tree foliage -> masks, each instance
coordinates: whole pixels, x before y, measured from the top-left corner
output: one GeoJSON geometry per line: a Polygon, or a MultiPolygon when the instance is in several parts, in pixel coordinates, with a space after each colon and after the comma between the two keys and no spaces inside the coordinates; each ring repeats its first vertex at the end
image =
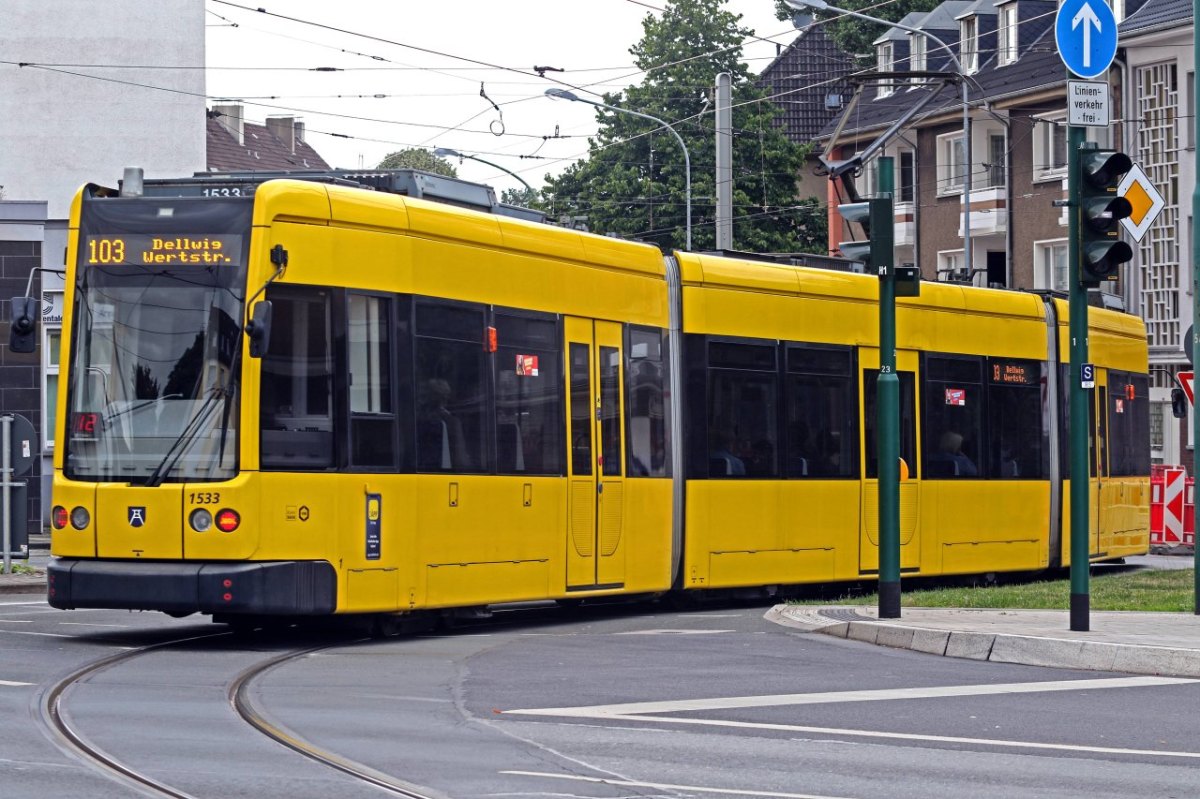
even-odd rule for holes
{"type": "Polygon", "coordinates": [[[430,151],[420,148],[408,148],[393,152],[384,157],[378,165],[377,169],[415,169],[450,177],[457,177],[457,172],[454,166],[448,161],[433,155],[430,151]]]}
{"type": "MultiPolygon", "coordinates": [[[[862,20],[838,14],[832,10],[819,13],[819,19],[827,21],[821,23],[841,49],[847,54],[860,57],[859,62],[865,66],[873,65],[875,50],[874,41],[887,31],[887,26],[868,23],[862,20]]],[[[857,11],[884,20],[896,22],[911,12],[934,10],[943,0],[895,0],[881,5],[877,0],[838,0],[834,5],[848,10],[857,11]]],[[[791,19],[794,13],[783,0],[776,0],[776,13],[779,20],[791,19]]]]}
{"type": "MultiPolygon", "coordinates": [[[[715,143],[713,90],[718,72],[730,73],[733,87],[733,248],[757,252],[825,251],[825,217],[814,201],[796,201],[796,177],[803,165],[807,148],[789,141],[772,122],[778,110],[754,84],[749,68],[741,61],[741,43],[751,32],[738,24],[741,17],[723,9],[724,0],[669,0],[660,17],[648,15],[643,19],[643,38],[629,50],[645,76],[641,83],[600,99],[605,104],[652,116],[669,124],[684,139],[691,160],[693,251],[715,247],[715,143]]],[[[589,141],[589,154],[556,177],[547,176],[543,205],[552,218],[585,221],[589,230],[651,241],[665,250],[685,247],[686,174],[683,150],[671,131],[635,115],[598,109],[599,133],[589,141]]]]}

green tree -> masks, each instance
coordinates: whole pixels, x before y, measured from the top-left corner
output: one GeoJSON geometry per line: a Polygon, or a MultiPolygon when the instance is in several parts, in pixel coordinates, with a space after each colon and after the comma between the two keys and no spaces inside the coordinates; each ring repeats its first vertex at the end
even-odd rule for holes
{"type": "Polygon", "coordinates": [[[414,147],[393,152],[384,157],[378,165],[377,169],[415,169],[451,177],[458,177],[455,167],[448,161],[433,155],[430,151],[414,147]]]}
{"type": "MultiPolygon", "coordinates": [[[[741,17],[723,9],[724,0],[668,0],[660,18],[648,15],[643,21],[643,38],[629,50],[645,76],[640,84],[600,99],[606,104],[647,114],[668,122],[684,139],[691,158],[693,250],[713,249],[715,242],[715,143],[713,107],[710,98],[717,73],[729,72],[733,87],[733,240],[735,249],[764,252],[825,251],[825,218],[815,202],[796,201],[796,180],[808,148],[789,141],[772,122],[778,110],[754,84],[749,68],[741,61],[741,43],[751,32],[738,24],[741,17]]],[[[589,141],[589,154],[556,177],[547,175],[543,206],[552,219],[585,220],[589,230],[652,241],[665,250],[685,247],[685,176],[683,152],[674,136],[645,118],[598,109],[599,133],[589,141]]]]}
{"type": "MultiPolygon", "coordinates": [[[[873,64],[875,49],[873,42],[888,30],[885,26],[868,23],[862,20],[840,15],[832,11],[819,13],[819,18],[829,20],[822,23],[839,47],[847,54],[860,57],[859,62],[865,65],[873,64]]],[[[833,5],[890,21],[899,21],[910,12],[934,10],[943,0],[902,0],[881,4],[876,0],[839,0],[833,5]]],[[[794,12],[781,0],[776,0],[776,15],[780,20],[791,19],[794,12]]]]}
{"type": "Polygon", "coordinates": [[[511,188],[503,190],[501,197],[501,202],[505,204],[530,208],[540,207],[538,190],[531,188],[522,188],[518,189],[511,188]]]}

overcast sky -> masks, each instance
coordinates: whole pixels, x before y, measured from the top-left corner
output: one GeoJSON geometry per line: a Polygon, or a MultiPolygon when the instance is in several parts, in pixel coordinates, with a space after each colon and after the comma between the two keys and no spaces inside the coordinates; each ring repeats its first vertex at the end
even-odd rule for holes
{"type": "MultiPolygon", "coordinates": [[[[332,165],[349,168],[373,167],[389,152],[411,146],[450,148],[482,158],[521,175],[537,189],[546,173],[556,173],[587,152],[587,136],[596,130],[593,107],[543,97],[546,88],[564,83],[603,92],[642,82],[628,51],[642,36],[641,20],[664,5],[658,0],[465,0],[450,3],[433,0],[295,0],[267,6],[206,0],[208,96],[245,100],[247,121],[261,123],[268,115],[294,114],[306,122],[308,142],[332,165]],[[536,65],[562,68],[540,80],[531,68],[536,65]],[[279,17],[248,10],[262,7],[279,17]],[[325,66],[346,71],[315,72],[325,66]]],[[[774,0],[726,0],[725,5],[759,36],[786,45],[797,35],[789,23],[774,20],[774,0]]],[[[454,159],[461,178],[493,184],[498,190],[521,187],[513,178],[486,164],[454,159]]],[[[743,54],[754,73],[762,70],[776,54],[774,43],[748,42],[743,54]]]]}

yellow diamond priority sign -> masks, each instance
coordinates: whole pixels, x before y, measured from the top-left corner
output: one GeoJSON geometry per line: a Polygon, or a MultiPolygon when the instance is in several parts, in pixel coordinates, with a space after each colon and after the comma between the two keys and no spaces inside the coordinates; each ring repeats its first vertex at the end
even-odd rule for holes
{"type": "Polygon", "coordinates": [[[1127,173],[1118,186],[1117,193],[1129,201],[1132,209],[1130,216],[1121,220],[1122,224],[1136,241],[1140,241],[1151,226],[1165,205],[1163,197],[1138,165],[1134,164],[1133,168],[1127,173]]]}

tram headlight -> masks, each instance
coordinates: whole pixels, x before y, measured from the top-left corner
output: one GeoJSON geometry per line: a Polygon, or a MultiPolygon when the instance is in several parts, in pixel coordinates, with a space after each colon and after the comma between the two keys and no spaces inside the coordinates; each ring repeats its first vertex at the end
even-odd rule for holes
{"type": "Polygon", "coordinates": [[[240,524],[240,515],[234,510],[226,508],[218,511],[216,515],[216,525],[219,530],[226,533],[230,533],[236,530],[240,524]]]}
{"type": "Polygon", "coordinates": [[[189,523],[193,530],[203,533],[211,529],[213,522],[212,514],[207,510],[203,508],[197,508],[190,513],[189,518],[189,523]]]}
{"type": "Polygon", "coordinates": [[[90,523],[90,515],[86,508],[77,505],[70,513],[70,520],[71,524],[75,529],[80,530],[87,528],[90,523]]]}
{"type": "Polygon", "coordinates": [[[69,514],[65,507],[57,505],[52,508],[51,519],[54,529],[64,529],[67,525],[69,521],[69,514]]]}

